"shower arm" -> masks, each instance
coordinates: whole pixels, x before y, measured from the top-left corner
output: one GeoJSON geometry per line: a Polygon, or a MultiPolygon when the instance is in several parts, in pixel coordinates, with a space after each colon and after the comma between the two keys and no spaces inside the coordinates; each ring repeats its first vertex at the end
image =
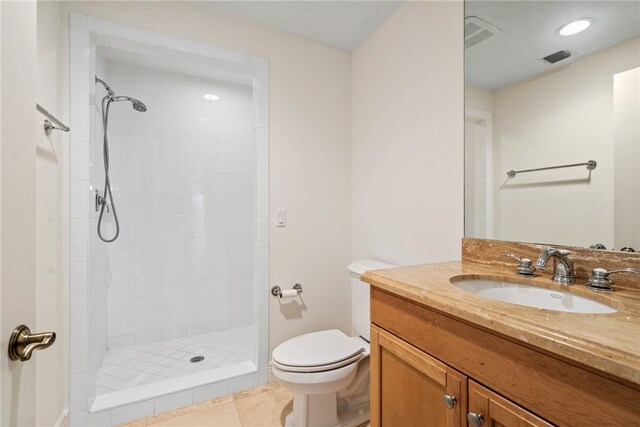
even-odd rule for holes
{"type": "MultiPolygon", "coordinates": [[[[104,86],[108,93],[108,97],[107,98],[113,97],[115,94],[115,93],[105,81],[95,76],[95,83],[99,83],[104,86]]],[[[103,101],[104,103],[104,98],[103,101]]]]}

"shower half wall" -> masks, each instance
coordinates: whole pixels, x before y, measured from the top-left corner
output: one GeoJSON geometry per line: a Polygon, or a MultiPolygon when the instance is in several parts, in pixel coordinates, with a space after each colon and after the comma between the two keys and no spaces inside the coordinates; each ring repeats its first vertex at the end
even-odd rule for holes
{"type": "MultiPolygon", "coordinates": [[[[79,15],[70,15],[70,69],[71,121],[77,133],[71,135],[70,187],[71,365],[71,425],[110,425],[161,412],[266,382],[268,373],[267,317],[268,249],[268,178],[267,62],[260,58],[79,15]],[[135,112],[128,102],[111,103],[108,128],[111,186],[120,222],[120,235],[114,243],[101,242],[96,233],[95,191],[104,189],[103,134],[100,103],[107,90],[94,83],[94,74],[108,83],[117,96],[133,96],[146,104],[147,112],[135,112]]],[[[108,212],[102,224],[103,235],[110,238],[115,231],[113,214],[108,212]]]]}

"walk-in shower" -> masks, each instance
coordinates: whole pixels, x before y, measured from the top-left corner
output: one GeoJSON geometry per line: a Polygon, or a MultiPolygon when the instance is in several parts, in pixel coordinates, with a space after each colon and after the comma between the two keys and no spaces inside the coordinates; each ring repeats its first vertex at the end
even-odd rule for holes
{"type": "Polygon", "coordinates": [[[72,13],[70,20],[70,118],[74,131],[70,145],[70,401],[72,425],[110,425],[184,406],[264,383],[268,380],[268,119],[268,64],[264,59],[165,35],[152,33],[136,29],[72,13]]]}
{"type": "Polygon", "coordinates": [[[112,194],[109,173],[109,152],[108,131],[109,109],[112,102],[128,101],[132,102],[133,109],[139,112],[146,112],[147,109],[144,103],[134,98],[126,96],[115,96],[115,93],[105,81],[95,76],[95,83],[103,85],[108,94],[102,98],[101,105],[102,124],[103,134],[103,159],[105,179],[104,180],[104,190],[101,195],[97,189],[95,191],[95,201],[96,211],[99,210],[99,216],[97,224],[97,233],[99,237],[103,242],[108,243],[114,242],[118,237],[120,233],[120,226],[115,203],[112,194]],[[102,233],[101,227],[105,210],[112,213],[115,223],[115,235],[111,238],[105,238],[102,233]]]}

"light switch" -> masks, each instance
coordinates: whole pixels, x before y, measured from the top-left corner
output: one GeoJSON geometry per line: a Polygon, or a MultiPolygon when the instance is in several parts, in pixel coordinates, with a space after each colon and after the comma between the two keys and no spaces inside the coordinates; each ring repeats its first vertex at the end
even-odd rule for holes
{"type": "Polygon", "coordinates": [[[278,209],[276,212],[276,227],[286,227],[286,210],[284,209],[278,209]]]}

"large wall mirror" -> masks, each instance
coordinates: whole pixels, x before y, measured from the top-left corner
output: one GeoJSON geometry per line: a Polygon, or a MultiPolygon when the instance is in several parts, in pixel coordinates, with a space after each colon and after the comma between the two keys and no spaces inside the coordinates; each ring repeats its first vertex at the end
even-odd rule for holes
{"type": "Polygon", "coordinates": [[[466,1],[465,10],[465,236],[470,237],[579,246],[602,245],[608,249],[633,248],[640,253],[640,1],[466,1]]]}

